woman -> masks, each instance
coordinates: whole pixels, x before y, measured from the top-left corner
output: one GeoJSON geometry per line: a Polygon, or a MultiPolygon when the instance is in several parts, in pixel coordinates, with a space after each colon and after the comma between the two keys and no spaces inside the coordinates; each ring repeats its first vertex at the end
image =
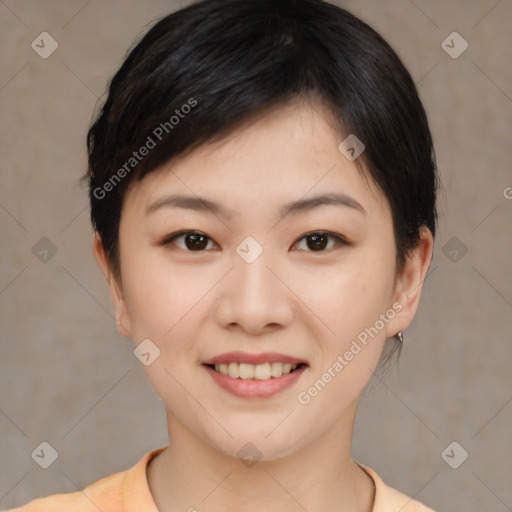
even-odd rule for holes
{"type": "Polygon", "coordinates": [[[350,451],[358,399],[380,361],[388,338],[394,338],[399,352],[403,332],[414,318],[432,255],[437,219],[435,203],[438,178],[428,121],[411,77],[395,53],[374,30],[344,10],[321,0],[204,0],[159,20],[132,50],[110,84],[108,98],[88,134],[89,166],[87,176],[94,234],[93,252],[109,286],[120,334],[134,339],[135,351],[154,390],[166,406],[170,444],[146,454],[132,469],[104,478],[80,492],[37,498],[16,511],[232,511],[335,510],[339,512],[430,511],[426,506],[387,486],[375,471],[351,458],[350,451]]]}

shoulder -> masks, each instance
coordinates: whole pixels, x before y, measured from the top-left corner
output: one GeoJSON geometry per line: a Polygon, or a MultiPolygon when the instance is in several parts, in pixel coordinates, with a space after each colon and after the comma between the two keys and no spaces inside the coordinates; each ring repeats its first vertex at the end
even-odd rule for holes
{"type": "Polygon", "coordinates": [[[390,487],[386,487],[387,491],[387,499],[393,502],[397,508],[396,510],[400,510],[402,512],[435,512],[434,510],[402,493],[390,487]]]}
{"type": "Polygon", "coordinates": [[[384,482],[374,470],[354,460],[364,471],[366,471],[374,481],[376,492],[373,512],[435,512],[434,510],[395,489],[388,486],[384,482]]]}
{"type": "Polygon", "coordinates": [[[21,506],[4,512],[89,512],[100,509],[114,509],[119,510],[122,499],[123,480],[126,472],[123,472],[108,476],[92,484],[81,491],[67,493],[55,494],[34,499],[26,504],[21,506]]]}
{"type": "Polygon", "coordinates": [[[23,506],[3,512],[95,512],[99,510],[110,511],[139,512],[143,510],[147,512],[158,512],[150,492],[146,476],[146,468],[152,457],[165,450],[168,446],[163,446],[145,454],[132,468],[103,478],[77,492],[57,494],[34,499],[23,506]]]}

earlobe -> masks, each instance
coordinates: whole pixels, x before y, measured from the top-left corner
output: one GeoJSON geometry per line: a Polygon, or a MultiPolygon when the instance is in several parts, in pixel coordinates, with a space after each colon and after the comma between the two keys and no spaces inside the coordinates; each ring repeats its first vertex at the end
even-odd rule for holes
{"type": "Polygon", "coordinates": [[[400,310],[393,320],[388,324],[387,331],[387,337],[393,337],[400,331],[405,330],[412,322],[417,311],[425,279],[433,257],[434,240],[431,232],[425,225],[421,229],[421,236],[417,246],[410,254],[407,259],[405,267],[402,274],[397,281],[395,289],[395,303],[400,305],[400,310]]]}
{"type": "Polygon", "coordinates": [[[127,309],[122,289],[118,284],[116,279],[112,272],[110,263],[99,233],[95,231],[93,239],[93,253],[97,263],[101,270],[109,288],[111,300],[115,310],[116,326],[120,335],[126,338],[131,338],[131,321],[127,309]]]}

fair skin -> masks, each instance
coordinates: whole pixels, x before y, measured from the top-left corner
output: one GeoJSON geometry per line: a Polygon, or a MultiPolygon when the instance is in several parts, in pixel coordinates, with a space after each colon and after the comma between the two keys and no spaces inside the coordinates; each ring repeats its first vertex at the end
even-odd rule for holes
{"type": "Polygon", "coordinates": [[[376,367],[386,339],[407,328],[414,318],[433,251],[431,231],[423,229],[422,237],[401,275],[395,274],[395,245],[390,207],[383,193],[337,150],[343,137],[327,123],[320,107],[312,109],[305,103],[295,102],[267,111],[222,140],[206,144],[152,172],[128,190],[123,205],[119,235],[121,275],[114,277],[98,234],[93,241],[94,254],[109,285],[121,335],[133,338],[135,347],[148,338],[160,349],[160,356],[143,370],[167,409],[169,447],[151,461],[147,469],[148,484],[160,512],[186,511],[193,507],[200,511],[291,512],[321,510],[341,512],[371,512],[375,490],[371,478],[349,457],[358,398],[376,367]],[[240,398],[220,388],[201,362],[232,350],[252,353],[277,352],[304,360],[308,365],[291,386],[268,398],[240,398]],[[308,404],[298,402],[297,395],[310,387],[349,347],[359,334],[396,303],[403,307],[308,404]],[[162,206],[147,214],[147,207],[170,193],[215,200],[233,213],[230,218],[212,212],[162,206]],[[366,213],[347,206],[325,205],[280,217],[279,210],[286,203],[330,192],[345,194],[358,201],[366,213]],[[304,235],[323,230],[348,238],[354,245],[341,245],[328,238],[321,250],[304,235]],[[235,250],[250,235],[264,251],[249,264],[235,250]],[[180,230],[196,230],[207,236],[202,250],[194,250],[194,241],[182,236],[161,246],[160,242],[180,230]],[[248,442],[258,448],[262,458],[249,468],[236,454],[248,442]]]}

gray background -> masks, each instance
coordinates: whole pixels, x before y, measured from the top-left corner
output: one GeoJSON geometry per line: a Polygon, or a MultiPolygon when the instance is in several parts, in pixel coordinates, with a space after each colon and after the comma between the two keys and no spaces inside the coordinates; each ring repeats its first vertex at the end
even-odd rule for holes
{"type": "MultiPolygon", "coordinates": [[[[154,20],[188,2],[113,0],[5,0],[0,2],[0,135],[1,179],[0,202],[1,265],[0,270],[1,346],[0,373],[0,508],[5,509],[46,494],[75,491],[106,475],[131,467],[147,451],[167,444],[164,406],[147,383],[130,342],[117,334],[107,288],[92,256],[86,192],[77,182],[86,165],[85,137],[93,109],[132,41],[154,20]],[[30,456],[42,441],[48,441],[60,455],[48,469],[41,469],[30,456]],[[41,58],[30,46],[46,30],[60,45],[48,59],[41,58]],[[53,256],[47,240],[57,248],[53,256]]],[[[417,83],[431,123],[444,188],[438,199],[441,221],[434,257],[417,317],[405,334],[405,347],[399,363],[363,397],[356,423],[352,457],[376,470],[386,483],[440,511],[512,511],[512,444],[511,327],[512,303],[511,238],[512,188],[512,2],[508,0],[403,0],[369,1],[338,2],[372,25],[394,46],[417,83]],[[441,44],[455,30],[470,44],[467,50],[454,60],[441,44]],[[449,453],[453,465],[466,449],[470,457],[457,469],[452,469],[440,455],[453,440],[462,446],[449,453]]]]}

